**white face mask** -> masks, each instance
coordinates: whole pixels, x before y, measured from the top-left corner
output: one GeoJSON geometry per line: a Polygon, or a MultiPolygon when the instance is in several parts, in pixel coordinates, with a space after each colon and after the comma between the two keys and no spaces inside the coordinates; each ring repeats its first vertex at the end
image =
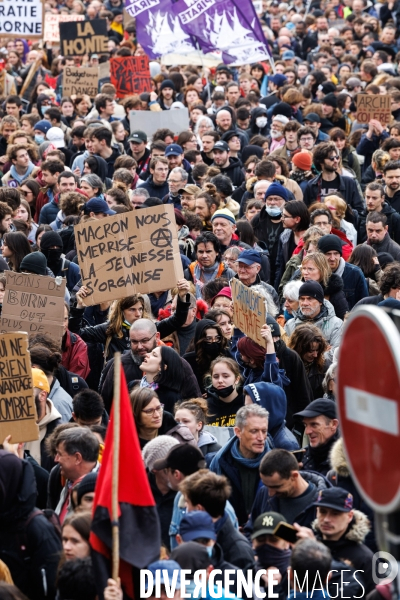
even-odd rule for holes
{"type": "Polygon", "coordinates": [[[257,118],[256,119],[256,124],[260,129],[264,128],[267,124],[267,117],[262,116],[257,118]]]}

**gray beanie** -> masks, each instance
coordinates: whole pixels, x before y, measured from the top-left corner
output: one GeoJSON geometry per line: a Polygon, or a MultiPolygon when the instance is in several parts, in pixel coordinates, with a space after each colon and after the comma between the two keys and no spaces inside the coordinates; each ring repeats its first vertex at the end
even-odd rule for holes
{"type": "Polygon", "coordinates": [[[174,446],[179,445],[179,442],[174,438],[170,436],[166,435],[161,435],[147,443],[142,452],[142,455],[146,468],[151,472],[156,461],[163,459],[168,455],[170,451],[174,446]]]}

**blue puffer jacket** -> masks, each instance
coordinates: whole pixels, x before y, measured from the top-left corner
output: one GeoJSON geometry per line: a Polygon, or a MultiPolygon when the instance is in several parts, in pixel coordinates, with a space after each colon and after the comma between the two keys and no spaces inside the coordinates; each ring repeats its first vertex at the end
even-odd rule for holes
{"type": "Polygon", "coordinates": [[[286,395],[283,389],[272,383],[259,382],[244,387],[244,394],[248,394],[254,403],[258,404],[264,408],[269,412],[268,429],[276,448],[281,448],[290,451],[300,449],[295,437],[286,426],[285,416],[287,409],[287,400],[286,395]]]}

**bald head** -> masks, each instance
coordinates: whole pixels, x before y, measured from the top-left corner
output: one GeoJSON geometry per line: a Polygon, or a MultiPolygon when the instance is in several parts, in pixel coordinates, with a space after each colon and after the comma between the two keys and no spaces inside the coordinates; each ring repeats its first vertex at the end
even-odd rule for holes
{"type": "Polygon", "coordinates": [[[135,321],[132,325],[130,329],[130,332],[141,332],[145,331],[149,333],[150,335],[154,335],[157,331],[155,324],[149,319],[142,318],[135,321]]]}

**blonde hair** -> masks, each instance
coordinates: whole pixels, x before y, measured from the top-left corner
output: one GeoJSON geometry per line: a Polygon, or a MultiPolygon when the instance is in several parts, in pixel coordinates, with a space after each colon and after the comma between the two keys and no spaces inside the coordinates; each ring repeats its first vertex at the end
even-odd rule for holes
{"type": "Polygon", "coordinates": [[[377,149],[372,155],[371,164],[375,164],[375,171],[382,172],[385,166],[390,159],[390,154],[381,149],[377,149]]]}
{"type": "Polygon", "coordinates": [[[347,208],[347,203],[343,199],[336,195],[329,195],[324,198],[324,203],[327,209],[332,213],[333,224],[337,229],[340,225],[340,222],[345,216],[347,208]],[[336,209],[336,214],[331,211],[329,205],[333,206],[334,209],[336,209]]]}
{"type": "Polygon", "coordinates": [[[300,269],[302,270],[303,266],[309,261],[313,261],[320,272],[321,275],[320,280],[321,285],[326,286],[332,273],[329,265],[325,255],[319,252],[314,252],[308,254],[303,258],[300,269]]]}

